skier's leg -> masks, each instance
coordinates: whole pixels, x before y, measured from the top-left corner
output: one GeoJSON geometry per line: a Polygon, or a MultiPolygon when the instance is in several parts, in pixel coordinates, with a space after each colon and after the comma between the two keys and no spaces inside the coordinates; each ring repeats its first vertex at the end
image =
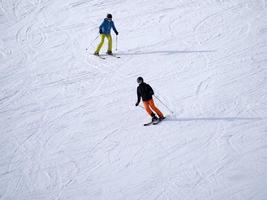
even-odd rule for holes
{"type": "Polygon", "coordinates": [[[112,38],[111,34],[107,34],[108,44],[108,51],[106,52],[111,53],[112,53],[112,38]]]}
{"type": "Polygon", "coordinates": [[[155,111],[160,118],[164,116],[163,115],[161,111],[155,106],[153,99],[152,99],[148,101],[148,103],[152,110],[155,111]]]}
{"type": "Polygon", "coordinates": [[[95,52],[95,53],[99,53],[99,52],[103,45],[104,44],[105,34],[100,34],[100,43],[99,43],[95,52]]]}
{"type": "Polygon", "coordinates": [[[145,109],[147,113],[151,116],[153,112],[152,111],[149,106],[149,102],[147,101],[143,101],[143,104],[145,109]]]}
{"type": "Polygon", "coordinates": [[[150,108],[149,101],[143,101],[144,107],[147,112],[152,118],[152,122],[157,120],[158,119],[155,114],[154,114],[150,108]]]}

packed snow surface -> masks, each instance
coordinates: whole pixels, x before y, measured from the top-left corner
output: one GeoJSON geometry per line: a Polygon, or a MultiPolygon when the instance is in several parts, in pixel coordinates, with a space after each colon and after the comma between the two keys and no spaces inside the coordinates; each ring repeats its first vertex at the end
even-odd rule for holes
{"type": "MultiPolygon", "coordinates": [[[[0,200],[267,200],[267,194],[267,0],[260,0],[108,0],[0,0],[0,200]],[[135,107],[136,99],[137,76],[142,76],[155,90],[155,103],[168,118],[157,126],[144,127],[143,123],[149,122],[150,118],[141,107],[135,107]],[[106,57],[105,61],[92,55],[99,40],[98,28],[107,13],[112,13],[115,24],[119,32],[117,39],[113,32],[113,51],[122,58],[106,57]]],[[[100,53],[104,54],[107,48],[107,40],[100,53]]]]}

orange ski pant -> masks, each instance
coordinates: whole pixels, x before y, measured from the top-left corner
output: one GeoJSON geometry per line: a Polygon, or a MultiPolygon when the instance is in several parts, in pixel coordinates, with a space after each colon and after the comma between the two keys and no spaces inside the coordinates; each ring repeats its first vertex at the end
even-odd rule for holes
{"type": "Polygon", "coordinates": [[[154,105],[154,102],[152,98],[151,100],[143,101],[144,107],[147,113],[151,116],[152,112],[153,114],[152,110],[156,112],[159,117],[163,117],[163,115],[161,111],[154,105]]]}

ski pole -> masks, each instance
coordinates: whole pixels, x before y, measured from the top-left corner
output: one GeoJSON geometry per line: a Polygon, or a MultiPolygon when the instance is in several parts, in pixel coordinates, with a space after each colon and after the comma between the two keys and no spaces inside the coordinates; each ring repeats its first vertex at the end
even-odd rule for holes
{"type": "MultiPolygon", "coordinates": [[[[91,47],[93,47],[92,44],[96,41],[99,36],[98,34],[97,36],[90,44],[91,47]]],[[[88,46],[86,49],[87,52],[88,48],[88,46]]]]}
{"type": "Polygon", "coordinates": [[[143,106],[139,105],[137,106],[143,109],[145,109],[143,106]]]}
{"type": "Polygon", "coordinates": [[[173,115],[175,113],[166,105],[155,95],[154,95],[156,99],[158,99],[160,103],[166,107],[173,115]]]}
{"type": "Polygon", "coordinates": [[[118,42],[118,38],[116,34],[116,52],[117,50],[118,42]]]}

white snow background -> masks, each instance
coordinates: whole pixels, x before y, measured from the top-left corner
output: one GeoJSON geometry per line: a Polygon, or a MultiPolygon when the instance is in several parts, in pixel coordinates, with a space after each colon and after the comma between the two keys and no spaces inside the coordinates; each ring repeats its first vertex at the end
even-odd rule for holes
{"type": "MultiPolygon", "coordinates": [[[[259,0],[108,0],[0,0],[0,7],[0,200],[267,200],[267,0],[259,0]],[[146,82],[152,86],[156,95],[165,105],[155,98],[155,103],[168,118],[157,126],[144,127],[143,123],[148,122],[150,118],[141,107],[135,107],[136,99],[137,76],[143,76],[146,82]],[[121,58],[108,57],[102,60],[92,55],[98,42],[98,27],[108,12],[112,13],[115,24],[119,32],[116,51],[116,38],[113,32],[113,49],[121,58]]],[[[108,48],[106,40],[102,53],[108,48]]]]}

